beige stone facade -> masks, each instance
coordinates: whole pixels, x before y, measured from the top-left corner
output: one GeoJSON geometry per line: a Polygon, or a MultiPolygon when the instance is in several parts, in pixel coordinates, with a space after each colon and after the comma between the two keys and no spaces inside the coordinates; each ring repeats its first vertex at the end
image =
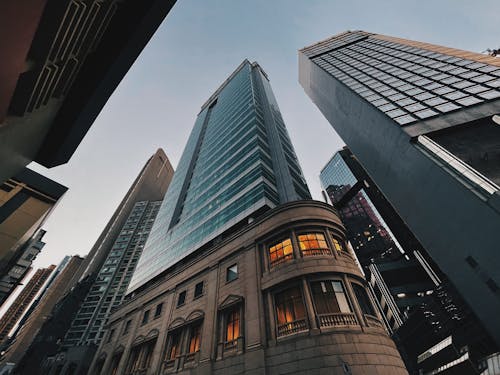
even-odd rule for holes
{"type": "Polygon", "coordinates": [[[302,201],[284,205],[269,211],[263,216],[193,257],[123,305],[111,317],[108,331],[96,355],[89,374],[131,375],[188,374],[407,374],[397,349],[385,331],[366,291],[366,282],[345,245],[344,229],[333,208],[320,202],[302,201]]]}

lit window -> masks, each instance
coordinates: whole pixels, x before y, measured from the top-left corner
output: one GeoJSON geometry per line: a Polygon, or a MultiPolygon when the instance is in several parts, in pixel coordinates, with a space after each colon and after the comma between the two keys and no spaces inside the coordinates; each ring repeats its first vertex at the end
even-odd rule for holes
{"type": "Polygon", "coordinates": [[[169,342],[168,349],[166,355],[166,361],[172,361],[176,359],[176,357],[180,355],[180,344],[181,332],[182,331],[178,330],[173,332],[169,335],[170,344],[169,342]]]}
{"type": "Polygon", "coordinates": [[[320,281],[311,283],[311,288],[317,312],[319,314],[347,313],[352,312],[343,288],[342,282],[338,281],[320,281]]]}
{"type": "Polygon", "coordinates": [[[189,342],[188,353],[194,353],[200,350],[200,345],[201,327],[201,323],[197,324],[193,325],[190,330],[189,342]]]}
{"type": "Polygon", "coordinates": [[[340,252],[344,250],[344,248],[340,241],[335,238],[332,238],[333,243],[335,250],[339,251],[340,252]]]}
{"type": "Polygon", "coordinates": [[[274,245],[269,248],[269,253],[271,266],[274,266],[282,262],[293,258],[293,250],[291,240],[288,238],[274,245]]]}
{"type": "Polygon", "coordinates": [[[331,253],[329,248],[326,242],[324,235],[320,233],[312,233],[308,234],[299,235],[298,238],[299,242],[299,246],[301,250],[303,256],[320,255],[330,255],[331,253]]]}
{"type": "Polygon", "coordinates": [[[307,329],[306,320],[306,314],[301,291],[299,287],[293,287],[275,295],[276,316],[278,327],[278,336],[281,336],[296,333],[307,329]]]}
{"type": "Polygon", "coordinates": [[[226,334],[225,341],[228,342],[235,340],[240,337],[240,307],[238,306],[227,312],[226,317],[226,334]]]}
{"type": "Polygon", "coordinates": [[[238,278],[238,268],[237,264],[233,264],[227,268],[226,277],[226,281],[229,282],[234,280],[238,278]]]}
{"type": "Polygon", "coordinates": [[[363,313],[375,316],[375,312],[374,311],[373,306],[367,293],[365,289],[365,288],[358,284],[353,283],[352,286],[357,299],[359,305],[363,313]]]}

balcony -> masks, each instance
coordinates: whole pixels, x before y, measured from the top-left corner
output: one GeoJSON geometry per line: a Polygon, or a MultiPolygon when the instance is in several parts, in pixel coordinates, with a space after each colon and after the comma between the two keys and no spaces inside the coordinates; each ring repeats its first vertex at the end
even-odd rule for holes
{"type": "Polygon", "coordinates": [[[308,329],[306,319],[300,319],[292,322],[288,322],[280,325],[278,325],[278,337],[281,337],[290,335],[309,330],[308,329]]]}
{"type": "Polygon", "coordinates": [[[332,327],[349,326],[353,326],[358,325],[355,315],[352,313],[332,313],[330,314],[318,314],[317,316],[319,325],[321,328],[332,327]]]}
{"type": "Polygon", "coordinates": [[[303,257],[314,256],[322,256],[320,255],[332,256],[332,253],[329,249],[325,248],[322,249],[320,248],[316,249],[309,249],[301,250],[301,252],[303,257]]]}

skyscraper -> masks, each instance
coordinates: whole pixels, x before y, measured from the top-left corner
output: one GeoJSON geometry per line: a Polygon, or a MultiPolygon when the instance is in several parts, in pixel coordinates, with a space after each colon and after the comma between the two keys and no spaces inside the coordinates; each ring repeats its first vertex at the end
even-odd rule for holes
{"type": "Polygon", "coordinates": [[[138,201],[134,205],[107,257],[91,289],[82,304],[62,344],[64,348],[86,345],[99,344],[104,334],[104,328],[113,309],[120,305],[146,241],[162,201],[138,201]]]}
{"type": "Polygon", "coordinates": [[[8,273],[17,262],[25,249],[32,242],[32,238],[39,230],[68,188],[27,168],[24,168],[21,172],[0,185],[0,275],[3,276],[8,273]]]}
{"type": "Polygon", "coordinates": [[[22,374],[47,374],[51,369],[42,366],[42,363],[54,364],[53,371],[59,368],[65,370],[75,365],[77,371],[86,371],[91,361],[102,335],[102,331],[113,308],[120,304],[148,235],[159,207],[159,202],[163,197],[168,188],[173,175],[173,169],[167,157],[162,149],[158,149],[147,161],[113,214],[96,242],[74,275],[80,282],[54,307],[51,316],[39,330],[36,338],[17,364],[16,371],[22,374]]]}
{"type": "Polygon", "coordinates": [[[21,171],[24,166],[33,160],[47,167],[52,167],[66,163],[74,152],[104,105],[139,54],[175,3],[175,0],[87,0],[83,1],[59,0],[41,0],[28,4],[16,1],[3,1],[0,5],[0,32],[2,39],[0,46],[0,56],[9,56],[0,61],[0,171],[0,183],[21,171]]]}
{"type": "Polygon", "coordinates": [[[56,304],[77,282],[76,273],[82,262],[84,260],[78,256],[68,256],[60,263],[54,273],[54,277],[51,275],[52,280],[49,280],[40,295],[23,318],[21,319],[20,326],[16,331],[15,335],[12,339],[14,340],[6,350],[2,358],[1,364],[15,364],[22,358],[45,321],[49,319],[53,308],[56,304]]]}
{"type": "Polygon", "coordinates": [[[304,89],[339,134],[394,208],[440,268],[450,279],[496,342],[500,345],[500,282],[498,278],[500,265],[496,232],[500,225],[500,147],[500,128],[491,117],[500,112],[500,60],[490,56],[360,31],[342,33],[299,51],[299,80],[304,89]]]}
{"type": "Polygon", "coordinates": [[[46,243],[41,240],[47,231],[39,230],[23,247],[19,252],[20,253],[15,263],[11,261],[11,267],[6,273],[1,276],[0,281],[0,306],[4,303],[13,291],[17,288],[21,281],[29,271],[34,260],[46,243]]]}
{"type": "Polygon", "coordinates": [[[259,65],[244,61],[202,107],[183,153],[171,185],[166,195],[154,226],[131,282],[129,291],[133,291],[206,243],[215,239],[225,231],[239,222],[245,222],[258,211],[268,209],[289,201],[311,198],[266,74],[259,65]]]}
{"type": "Polygon", "coordinates": [[[48,278],[55,268],[55,266],[53,265],[45,269],[38,269],[29,280],[17,298],[13,302],[12,304],[0,320],[0,341],[3,342],[7,337],[10,331],[28,308],[48,278]]]}
{"type": "Polygon", "coordinates": [[[421,255],[422,249],[419,243],[409,234],[408,230],[363,169],[357,162],[348,148],[337,151],[320,173],[321,183],[332,203],[338,210],[347,232],[347,237],[374,291],[390,332],[400,327],[414,308],[423,304],[430,298],[427,292],[432,292],[439,280],[421,255]],[[390,225],[386,224],[385,219],[389,221],[390,225]]]}
{"type": "Polygon", "coordinates": [[[202,107],[134,275],[127,298],[109,319],[108,331],[101,343],[90,370],[92,374],[181,373],[233,374],[242,373],[262,374],[324,372],[333,375],[379,373],[407,374],[394,344],[389,338],[366,290],[366,282],[345,244],[345,231],[333,207],[311,199],[266,75],[259,65],[245,60],[216,91],[202,107]]]}
{"type": "Polygon", "coordinates": [[[347,235],[362,266],[390,333],[395,340],[408,368],[412,374],[448,369],[465,373],[478,372],[485,357],[495,352],[495,346],[485,330],[441,271],[429,257],[426,252],[347,147],[336,153],[323,169],[320,175],[321,181],[333,204],[338,210],[347,231],[347,235]],[[418,331],[419,340],[415,340],[418,331]]]}

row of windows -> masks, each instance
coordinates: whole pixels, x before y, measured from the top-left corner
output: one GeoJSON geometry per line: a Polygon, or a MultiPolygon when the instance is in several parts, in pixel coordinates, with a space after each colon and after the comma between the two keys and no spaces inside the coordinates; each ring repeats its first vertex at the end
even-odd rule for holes
{"type": "MultiPolygon", "coordinates": [[[[332,252],[323,233],[313,232],[315,233],[299,234],[297,237],[299,247],[302,256],[332,255],[332,252]]],[[[269,247],[268,251],[271,268],[286,261],[294,258],[293,251],[293,247],[291,238],[285,238],[269,247]]],[[[340,241],[333,237],[331,239],[332,245],[336,251],[343,251],[344,248],[340,241]]]]}
{"type": "Polygon", "coordinates": [[[332,51],[314,59],[315,63],[334,76],[397,122],[402,125],[433,116],[500,97],[500,69],[494,66],[385,41],[370,38],[352,45],[332,51]]]}
{"type": "MultiPolygon", "coordinates": [[[[314,306],[316,317],[309,317],[317,320],[318,326],[322,328],[327,327],[343,325],[354,325],[358,324],[354,314],[353,305],[346,292],[343,282],[339,280],[325,280],[321,281],[313,281],[309,285],[314,306]]],[[[308,329],[308,320],[306,310],[306,305],[301,288],[296,286],[287,289],[275,295],[275,301],[277,332],[278,337],[304,331],[308,329]]],[[[363,314],[367,314],[371,316],[375,316],[375,311],[366,291],[361,285],[355,283],[351,283],[358,304],[363,314]]]]}
{"type": "MultiPolygon", "coordinates": [[[[376,315],[370,299],[364,287],[356,282],[349,283],[354,293],[350,297],[346,290],[343,281],[334,279],[326,280],[313,280],[306,284],[309,290],[305,291],[301,286],[291,286],[274,294],[273,301],[274,319],[276,323],[276,334],[278,338],[295,334],[308,330],[311,324],[310,320],[315,319],[319,328],[326,328],[338,326],[359,325],[354,311],[353,304],[355,299],[362,313],[372,317],[376,315]],[[310,292],[315,316],[308,316],[306,299],[303,294],[310,292]]],[[[162,357],[163,372],[176,372],[188,367],[198,360],[196,354],[200,351],[202,336],[203,319],[199,319],[168,332],[162,357]]],[[[223,328],[218,331],[218,358],[222,353],[231,354],[236,354],[243,351],[242,343],[243,303],[240,301],[220,311],[218,318],[219,326],[223,328]]],[[[157,337],[150,341],[133,347],[126,366],[126,374],[132,374],[138,370],[144,371],[149,368],[153,351],[156,344],[157,337]]],[[[126,326],[130,325],[129,320],[126,326]]],[[[114,330],[110,334],[111,338],[114,330]]]]}

